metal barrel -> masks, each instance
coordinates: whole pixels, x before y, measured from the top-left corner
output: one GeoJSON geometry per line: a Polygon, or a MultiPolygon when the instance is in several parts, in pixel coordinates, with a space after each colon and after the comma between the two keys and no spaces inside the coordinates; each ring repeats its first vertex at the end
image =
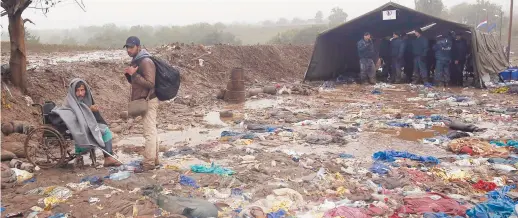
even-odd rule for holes
{"type": "Polygon", "coordinates": [[[225,96],[226,101],[233,103],[241,103],[245,101],[246,99],[246,94],[244,82],[244,70],[241,68],[233,68],[231,72],[231,76],[230,81],[227,85],[227,92],[225,96]]]}

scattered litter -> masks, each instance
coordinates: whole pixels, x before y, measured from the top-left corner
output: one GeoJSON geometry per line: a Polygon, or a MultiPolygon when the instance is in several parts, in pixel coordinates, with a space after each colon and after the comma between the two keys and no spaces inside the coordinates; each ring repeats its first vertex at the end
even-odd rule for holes
{"type": "Polygon", "coordinates": [[[114,173],[109,176],[109,179],[116,181],[124,180],[130,177],[131,176],[131,172],[127,171],[123,171],[115,173],[114,173]]]}
{"type": "Polygon", "coordinates": [[[199,187],[194,179],[190,177],[183,175],[181,175],[180,178],[180,184],[186,186],[190,186],[195,188],[199,188],[199,187]]]}
{"type": "Polygon", "coordinates": [[[193,165],[190,167],[192,172],[199,173],[204,173],[213,174],[222,175],[226,176],[234,174],[234,171],[233,171],[229,169],[223,168],[220,166],[214,164],[216,163],[212,163],[210,167],[208,167],[204,165],[193,165]]]}
{"type": "Polygon", "coordinates": [[[407,152],[403,152],[391,150],[387,150],[389,151],[383,151],[377,152],[373,154],[373,159],[376,160],[391,162],[395,161],[395,158],[404,158],[422,162],[426,163],[439,164],[440,162],[438,159],[432,156],[421,156],[417,155],[407,152]]]}

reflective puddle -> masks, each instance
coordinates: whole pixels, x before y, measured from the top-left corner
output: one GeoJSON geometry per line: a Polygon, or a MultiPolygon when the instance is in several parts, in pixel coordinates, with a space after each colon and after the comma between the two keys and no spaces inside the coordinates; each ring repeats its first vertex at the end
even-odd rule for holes
{"type": "Polygon", "coordinates": [[[448,132],[448,128],[446,127],[434,126],[431,129],[427,130],[419,130],[411,128],[391,129],[380,129],[375,131],[378,132],[391,135],[393,135],[399,139],[409,141],[419,141],[426,138],[432,138],[438,135],[442,135],[447,133],[448,132]]]}
{"type": "MultiPolygon", "coordinates": [[[[162,132],[158,134],[158,139],[161,145],[174,145],[178,143],[184,143],[190,145],[195,145],[203,143],[209,140],[214,140],[220,137],[221,132],[226,129],[217,129],[195,128],[185,130],[181,131],[168,131],[162,132]]],[[[119,141],[116,145],[127,145],[144,146],[145,140],[143,136],[136,136],[132,137],[125,138],[119,141]]]]}
{"type": "Polygon", "coordinates": [[[260,109],[271,108],[277,106],[281,103],[282,103],[282,100],[270,99],[262,99],[258,100],[250,100],[245,102],[244,107],[246,109],[260,109]]]}

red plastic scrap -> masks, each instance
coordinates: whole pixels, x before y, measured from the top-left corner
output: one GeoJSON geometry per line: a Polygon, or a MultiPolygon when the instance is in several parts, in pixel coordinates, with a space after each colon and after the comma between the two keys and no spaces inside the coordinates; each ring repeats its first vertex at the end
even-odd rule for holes
{"type": "Polygon", "coordinates": [[[397,209],[391,217],[392,218],[400,218],[399,214],[423,214],[427,212],[434,212],[432,213],[442,212],[452,216],[465,216],[465,213],[468,208],[464,206],[459,204],[457,201],[439,193],[431,193],[417,197],[415,196],[404,197],[404,205],[397,209]],[[430,197],[435,195],[442,198],[435,200],[430,197]]]}
{"type": "Polygon", "coordinates": [[[479,180],[478,182],[472,185],[472,187],[479,190],[483,190],[486,191],[486,192],[495,190],[497,186],[494,182],[486,182],[482,180],[479,180]]]}

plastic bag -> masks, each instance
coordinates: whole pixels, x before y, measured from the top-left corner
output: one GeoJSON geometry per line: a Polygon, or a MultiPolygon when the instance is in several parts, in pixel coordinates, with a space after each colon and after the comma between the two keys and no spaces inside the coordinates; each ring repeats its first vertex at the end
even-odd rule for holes
{"type": "Polygon", "coordinates": [[[513,185],[511,186],[505,186],[498,190],[492,191],[487,194],[488,198],[486,202],[475,205],[474,207],[466,211],[467,217],[479,218],[483,218],[510,217],[514,213],[515,205],[518,204],[518,201],[514,201],[505,194],[511,190],[517,187],[513,185]]]}
{"type": "Polygon", "coordinates": [[[131,176],[131,172],[127,171],[122,171],[120,172],[111,174],[109,177],[109,179],[116,181],[118,181],[126,179],[130,177],[131,176]]]}
{"type": "Polygon", "coordinates": [[[382,175],[386,174],[390,171],[390,167],[382,163],[382,162],[377,161],[375,162],[374,162],[371,168],[369,168],[370,171],[374,173],[376,173],[382,175]]]}
{"type": "Polygon", "coordinates": [[[407,152],[403,152],[391,150],[387,150],[389,151],[383,151],[377,152],[373,154],[373,159],[376,160],[386,161],[391,162],[395,161],[395,158],[405,158],[417,161],[428,163],[439,164],[440,162],[438,159],[432,156],[421,156],[417,155],[407,152]]]}
{"type": "Polygon", "coordinates": [[[22,183],[32,178],[33,178],[34,175],[31,173],[27,171],[18,169],[16,168],[11,168],[14,172],[16,176],[17,180],[18,183],[22,183]]]}
{"type": "Polygon", "coordinates": [[[216,163],[212,163],[210,167],[208,167],[204,165],[198,165],[200,164],[193,165],[189,168],[191,168],[191,171],[198,173],[204,173],[213,174],[222,175],[226,176],[234,174],[234,173],[235,172],[230,169],[223,168],[220,166],[214,164],[216,163]]]}
{"type": "Polygon", "coordinates": [[[180,178],[180,184],[185,186],[189,186],[197,188],[199,188],[199,187],[196,183],[196,182],[193,178],[183,175],[181,175],[180,178]]]}

